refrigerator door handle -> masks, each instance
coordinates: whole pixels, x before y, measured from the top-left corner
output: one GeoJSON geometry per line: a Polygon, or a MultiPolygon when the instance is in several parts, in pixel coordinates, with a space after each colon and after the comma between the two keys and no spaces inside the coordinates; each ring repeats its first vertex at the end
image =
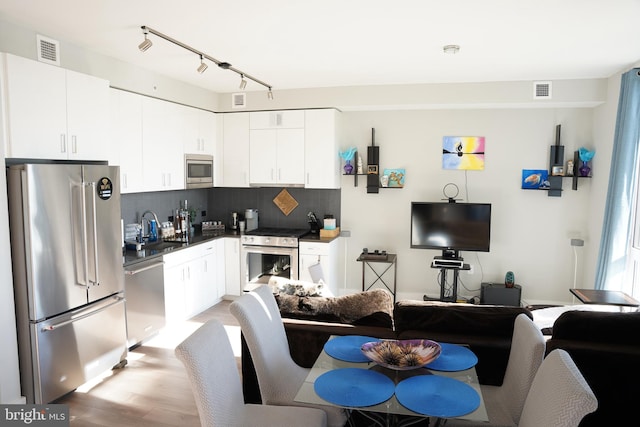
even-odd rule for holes
{"type": "Polygon", "coordinates": [[[91,182],[87,184],[91,188],[91,192],[92,198],[91,197],[92,207],[92,228],[93,239],[94,271],[94,285],[100,285],[99,274],[99,262],[98,245],[97,226],[96,203],[96,193],[97,191],[95,182],[91,182]]]}
{"type": "MultiPolygon", "coordinates": [[[[81,227],[81,236],[77,236],[75,232],[76,228],[72,226],[73,240],[74,247],[80,247],[82,259],[82,268],[76,268],[76,275],[79,275],[81,270],[83,274],[82,278],[76,278],[76,283],[84,287],[88,287],[88,252],[86,240],[87,233],[86,220],[86,205],[84,189],[82,185],[74,185],[73,188],[76,188],[80,194],[80,200],[79,215],[74,219],[79,220],[81,227]]],[[[77,215],[78,211],[73,205],[75,198],[71,197],[71,208],[72,216],[77,215]]]]}
{"type": "Polygon", "coordinates": [[[110,307],[119,303],[125,300],[125,298],[120,296],[115,296],[114,301],[97,309],[90,310],[73,317],[54,324],[52,324],[42,327],[42,332],[49,332],[65,326],[80,320],[104,311],[110,307]]]}

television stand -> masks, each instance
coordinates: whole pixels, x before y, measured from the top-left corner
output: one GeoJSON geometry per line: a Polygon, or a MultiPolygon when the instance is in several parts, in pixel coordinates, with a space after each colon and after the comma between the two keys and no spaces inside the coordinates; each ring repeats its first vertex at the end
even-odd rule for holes
{"type": "Polygon", "coordinates": [[[440,257],[436,256],[432,262],[431,267],[440,269],[440,301],[447,302],[457,302],[457,293],[459,274],[460,270],[470,270],[469,264],[464,264],[463,258],[459,257],[440,257]],[[446,290],[447,276],[450,270],[453,276],[453,285],[450,293],[446,290]]]}

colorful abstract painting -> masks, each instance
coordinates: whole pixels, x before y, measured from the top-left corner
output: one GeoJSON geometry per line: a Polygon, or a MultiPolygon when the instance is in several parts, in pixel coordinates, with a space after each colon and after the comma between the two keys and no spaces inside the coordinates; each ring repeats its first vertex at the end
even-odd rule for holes
{"type": "Polygon", "coordinates": [[[405,169],[384,169],[383,176],[384,177],[386,176],[386,184],[385,186],[383,180],[383,186],[392,187],[404,187],[405,181],[405,169]]]}
{"type": "Polygon", "coordinates": [[[549,189],[550,185],[548,178],[548,170],[534,170],[522,169],[522,189],[549,189]]]}
{"type": "Polygon", "coordinates": [[[485,156],[485,137],[457,136],[445,136],[443,139],[443,169],[466,170],[484,170],[485,156]]]}

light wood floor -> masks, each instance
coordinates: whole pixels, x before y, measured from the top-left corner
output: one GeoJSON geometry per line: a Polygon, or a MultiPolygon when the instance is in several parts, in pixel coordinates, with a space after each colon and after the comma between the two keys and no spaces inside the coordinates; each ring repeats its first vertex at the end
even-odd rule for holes
{"type": "Polygon", "coordinates": [[[203,323],[212,318],[220,320],[227,328],[239,367],[240,329],[235,319],[228,311],[229,301],[223,301],[190,320],[174,327],[167,328],[156,336],[129,352],[128,363],[125,368],[111,371],[108,376],[92,384],[88,384],[54,402],[69,405],[71,426],[106,427],[122,426],[159,427],[171,426],[196,427],[200,426],[196,405],[184,367],[174,356],[174,348],[185,338],[203,323]]]}

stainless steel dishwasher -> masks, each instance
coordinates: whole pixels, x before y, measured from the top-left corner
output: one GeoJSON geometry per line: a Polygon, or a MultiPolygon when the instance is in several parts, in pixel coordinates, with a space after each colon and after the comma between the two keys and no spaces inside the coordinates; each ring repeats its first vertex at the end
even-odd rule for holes
{"type": "Polygon", "coordinates": [[[130,265],[125,268],[125,286],[127,333],[127,341],[129,348],[136,346],[146,339],[155,334],[165,326],[165,304],[163,266],[162,258],[160,257],[130,265]]]}

